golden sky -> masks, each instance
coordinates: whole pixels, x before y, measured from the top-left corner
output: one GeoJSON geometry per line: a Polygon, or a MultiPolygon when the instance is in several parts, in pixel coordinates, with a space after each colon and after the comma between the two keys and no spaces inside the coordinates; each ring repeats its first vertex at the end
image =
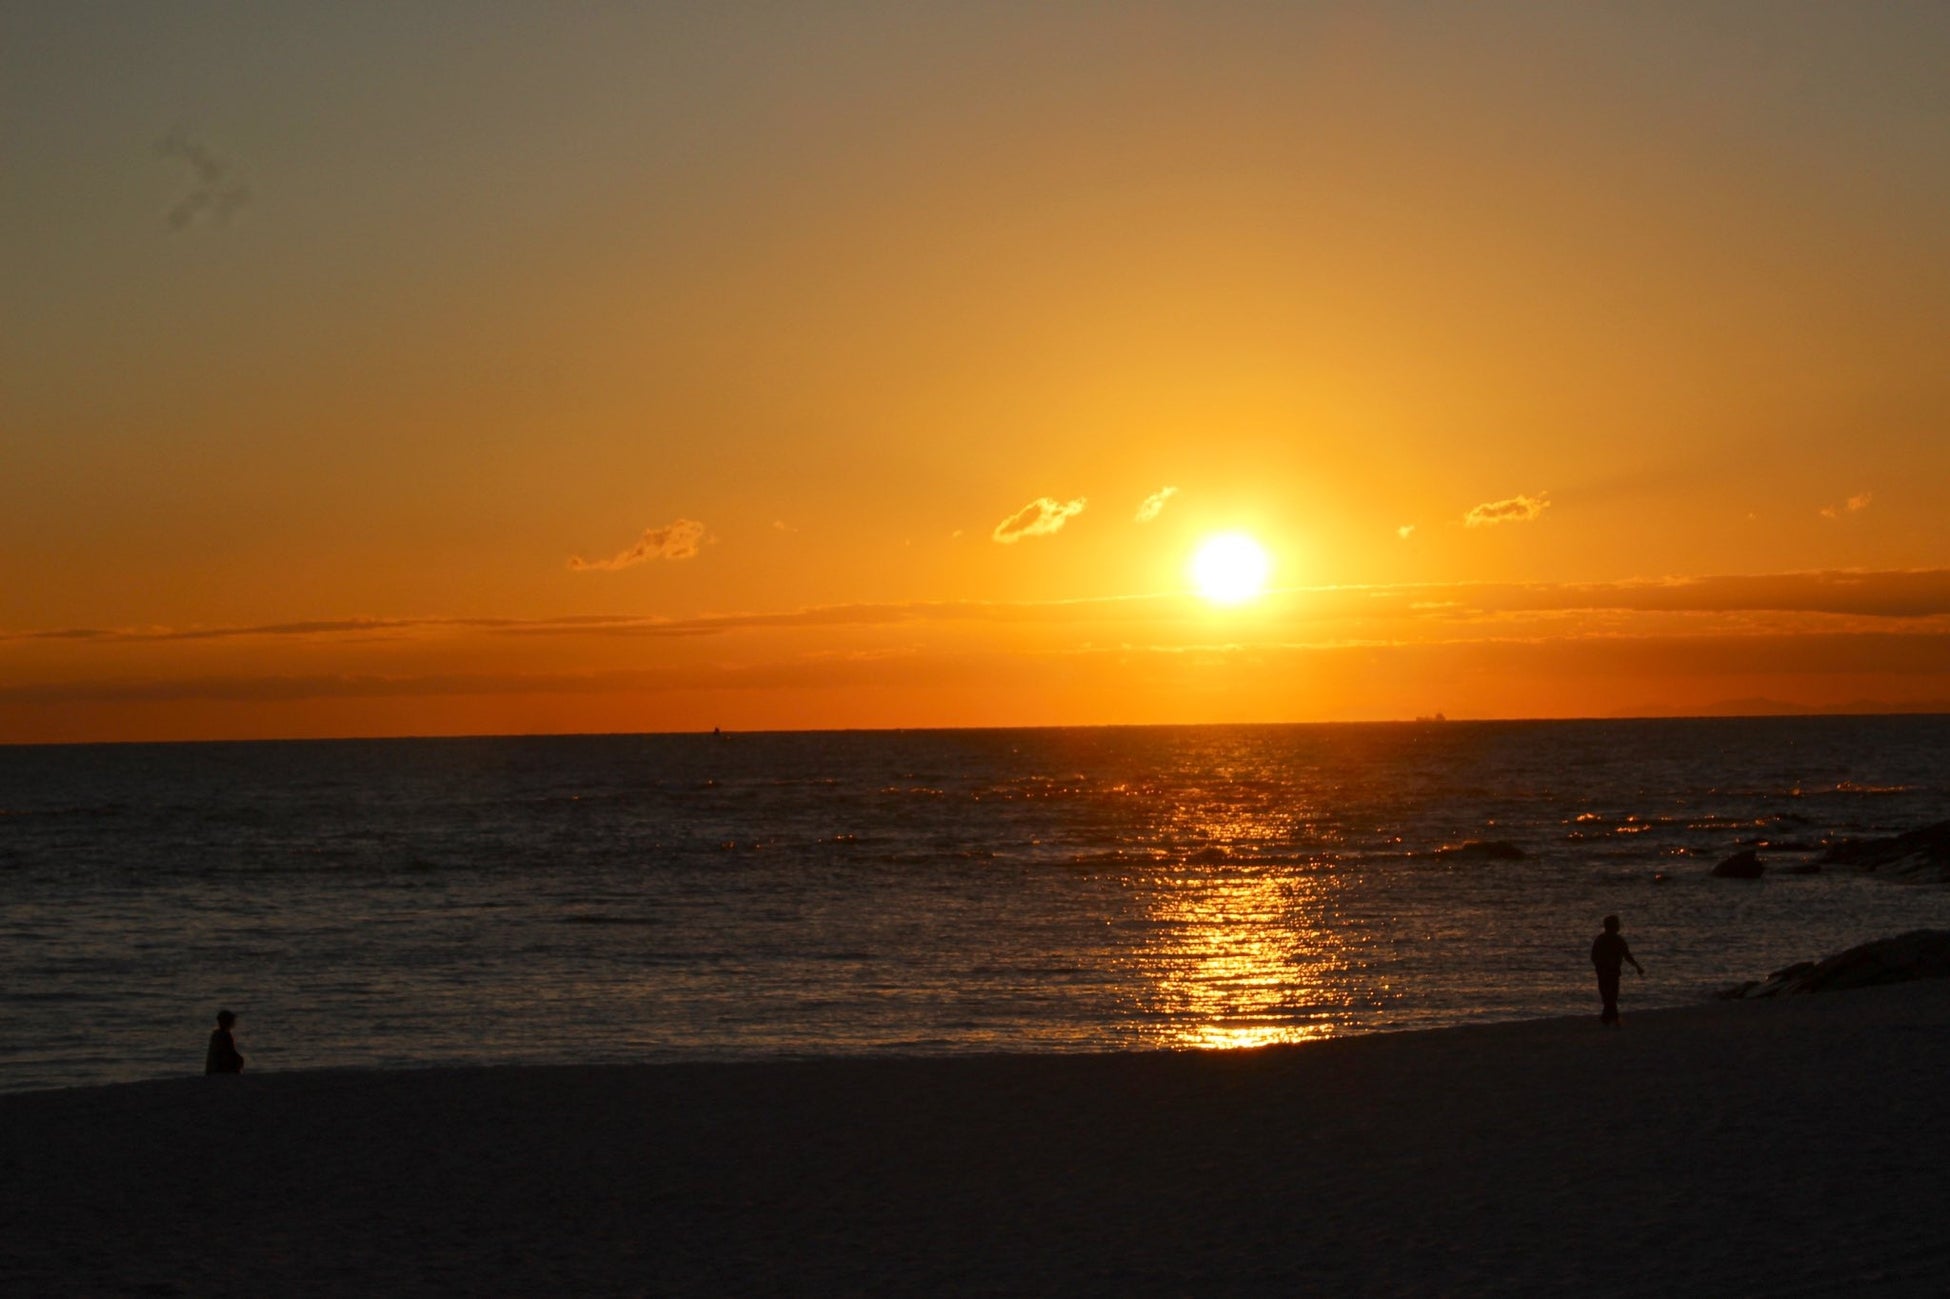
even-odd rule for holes
{"type": "Polygon", "coordinates": [[[0,741],[202,737],[1588,715],[1796,708],[1950,708],[1950,8],[1920,4],[781,4],[550,6],[479,4],[19,4],[0,19],[0,741]],[[1218,607],[1193,591],[1188,565],[1202,539],[1230,530],[1256,537],[1273,562],[1265,597],[1218,607]]]}

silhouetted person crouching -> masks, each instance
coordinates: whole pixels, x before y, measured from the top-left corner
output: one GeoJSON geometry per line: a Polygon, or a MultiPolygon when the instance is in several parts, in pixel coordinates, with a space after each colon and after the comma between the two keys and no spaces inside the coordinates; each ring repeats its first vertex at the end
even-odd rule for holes
{"type": "Polygon", "coordinates": [[[1630,963],[1642,978],[1644,969],[1630,953],[1628,945],[1619,933],[1620,922],[1617,915],[1608,915],[1603,919],[1604,930],[1594,941],[1591,952],[1603,1005],[1601,1022],[1615,1027],[1619,1020],[1617,1002],[1623,963],[1630,963]]]}
{"type": "Polygon", "coordinates": [[[206,1057],[205,1074],[234,1074],[243,1072],[244,1058],[237,1049],[231,1029],[237,1018],[228,1009],[217,1012],[217,1028],[212,1032],[206,1057]]]}

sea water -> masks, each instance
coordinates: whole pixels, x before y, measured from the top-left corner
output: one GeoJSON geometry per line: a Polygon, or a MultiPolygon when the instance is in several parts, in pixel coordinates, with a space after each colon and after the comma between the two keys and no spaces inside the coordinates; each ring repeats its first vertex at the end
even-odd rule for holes
{"type": "Polygon", "coordinates": [[[825,1054],[1224,1048],[1490,1019],[1596,1013],[1588,950],[1602,915],[1617,912],[1648,977],[1625,987],[1625,1010],[1692,1002],[1786,964],[1917,926],[1950,926],[1950,890],[1837,871],[1783,874],[1836,839],[1888,834],[1950,817],[1950,717],[1901,717],[489,738],[0,748],[0,1091],[195,1073],[215,1010],[233,1008],[250,1068],[724,1059],[825,1054]],[[1712,865],[1747,846],[1777,869],[1759,882],[1713,878],[1712,865]],[[1440,852],[1472,841],[1508,844],[1522,855],[1440,852]]]}

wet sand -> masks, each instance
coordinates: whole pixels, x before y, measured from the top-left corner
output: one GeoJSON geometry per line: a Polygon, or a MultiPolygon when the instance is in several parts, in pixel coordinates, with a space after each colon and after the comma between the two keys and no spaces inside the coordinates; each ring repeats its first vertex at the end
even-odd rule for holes
{"type": "Polygon", "coordinates": [[[1360,1038],[1248,1053],[303,1073],[188,1079],[0,1097],[0,1291],[10,1295],[1310,1294],[1315,1295],[1940,1295],[1950,1288],[1950,1235],[1942,1227],[1950,1164],[1950,980],[1881,989],[1630,1015],[1621,1032],[1600,1030],[1594,1017],[1360,1038]]]}

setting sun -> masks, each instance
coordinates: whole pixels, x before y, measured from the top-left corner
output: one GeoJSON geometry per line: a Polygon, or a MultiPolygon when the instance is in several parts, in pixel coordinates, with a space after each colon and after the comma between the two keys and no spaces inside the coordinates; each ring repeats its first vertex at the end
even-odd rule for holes
{"type": "Polygon", "coordinates": [[[1271,558],[1255,540],[1241,533],[1226,533],[1208,539],[1197,550],[1191,564],[1193,580],[1200,594],[1214,603],[1230,605],[1242,603],[1261,595],[1271,568],[1271,558]]]}

